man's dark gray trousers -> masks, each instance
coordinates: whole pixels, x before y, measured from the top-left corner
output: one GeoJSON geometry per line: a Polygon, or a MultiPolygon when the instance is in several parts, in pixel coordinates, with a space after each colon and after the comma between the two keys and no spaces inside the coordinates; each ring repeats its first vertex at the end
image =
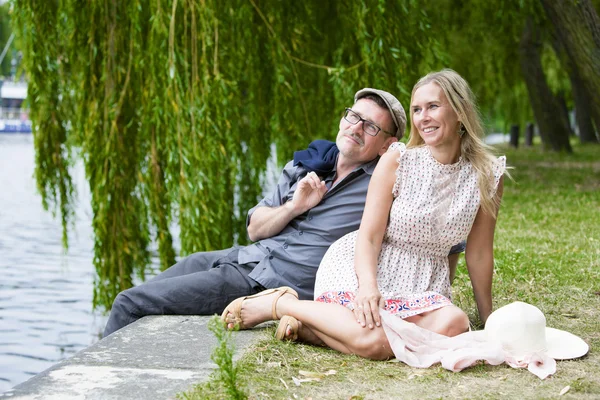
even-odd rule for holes
{"type": "Polygon", "coordinates": [[[195,253],[183,259],[173,266],[145,283],[122,292],[115,299],[104,333],[106,336],[146,315],[178,314],[183,315],[205,315],[220,314],[229,303],[239,297],[254,294],[264,290],[263,286],[247,276],[258,263],[238,264],[238,247],[225,250],[195,253]]]}

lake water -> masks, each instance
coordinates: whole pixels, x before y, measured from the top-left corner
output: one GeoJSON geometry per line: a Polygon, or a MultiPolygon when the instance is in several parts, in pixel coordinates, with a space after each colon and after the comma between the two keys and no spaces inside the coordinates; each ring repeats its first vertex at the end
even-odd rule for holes
{"type": "Polygon", "coordinates": [[[97,341],[106,321],[106,317],[92,310],[92,293],[94,270],[92,262],[93,246],[89,192],[82,167],[74,168],[74,179],[80,192],[74,227],[70,230],[70,245],[68,253],[64,253],[61,241],[62,230],[60,220],[43,209],[33,176],[34,170],[33,136],[26,134],[0,134],[0,394],[97,341]]]}

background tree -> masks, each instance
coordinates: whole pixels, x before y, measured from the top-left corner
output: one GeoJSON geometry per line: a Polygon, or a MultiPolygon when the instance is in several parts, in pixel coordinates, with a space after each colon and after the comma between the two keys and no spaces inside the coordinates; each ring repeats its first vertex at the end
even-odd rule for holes
{"type": "Polygon", "coordinates": [[[591,105],[592,101],[590,98],[591,94],[578,73],[576,67],[564,49],[561,39],[559,38],[555,29],[552,29],[552,45],[556,54],[560,60],[560,62],[565,68],[569,76],[572,91],[575,119],[578,128],[578,132],[581,143],[598,143],[598,139],[593,121],[597,121],[596,126],[600,126],[600,120],[594,116],[591,105]]]}
{"type": "MultiPolygon", "coordinates": [[[[541,0],[547,16],[557,32],[557,36],[572,63],[574,76],[584,82],[583,87],[587,88],[587,98],[590,102],[590,111],[597,125],[600,119],[600,18],[591,0],[568,1],[564,2],[547,0],[541,0]]],[[[583,141],[598,142],[597,138],[593,137],[584,131],[583,141]]]]}
{"type": "Polygon", "coordinates": [[[531,16],[525,23],[520,46],[520,63],[528,89],[530,100],[539,128],[542,140],[551,145],[553,149],[557,151],[564,150],[568,152],[572,152],[569,140],[570,127],[568,118],[559,99],[549,88],[541,62],[542,43],[541,38],[541,29],[531,16]]]}

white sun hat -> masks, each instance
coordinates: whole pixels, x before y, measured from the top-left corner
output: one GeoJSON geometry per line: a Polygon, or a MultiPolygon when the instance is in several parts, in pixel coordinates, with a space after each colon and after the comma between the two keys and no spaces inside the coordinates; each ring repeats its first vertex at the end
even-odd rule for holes
{"type": "Polygon", "coordinates": [[[546,355],[551,358],[560,360],[578,358],[584,356],[589,350],[588,344],[577,336],[562,330],[546,327],[546,319],[543,313],[536,307],[530,304],[517,301],[502,307],[492,313],[487,319],[484,331],[488,340],[501,343],[504,350],[518,360],[528,359],[533,354],[546,355]]]}

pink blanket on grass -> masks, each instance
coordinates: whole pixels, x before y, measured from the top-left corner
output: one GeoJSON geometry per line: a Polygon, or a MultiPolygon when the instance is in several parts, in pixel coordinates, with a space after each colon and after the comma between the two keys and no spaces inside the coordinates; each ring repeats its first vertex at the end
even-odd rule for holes
{"type": "Polygon", "coordinates": [[[542,379],[556,372],[556,361],[545,354],[532,354],[518,358],[503,350],[501,343],[489,341],[486,337],[484,331],[470,331],[454,337],[449,337],[429,331],[395,316],[380,308],[382,324],[396,358],[412,367],[427,368],[434,364],[439,363],[446,369],[456,372],[460,371],[475,364],[479,361],[484,361],[492,365],[507,364],[514,368],[526,368],[535,375],[542,379]]]}

